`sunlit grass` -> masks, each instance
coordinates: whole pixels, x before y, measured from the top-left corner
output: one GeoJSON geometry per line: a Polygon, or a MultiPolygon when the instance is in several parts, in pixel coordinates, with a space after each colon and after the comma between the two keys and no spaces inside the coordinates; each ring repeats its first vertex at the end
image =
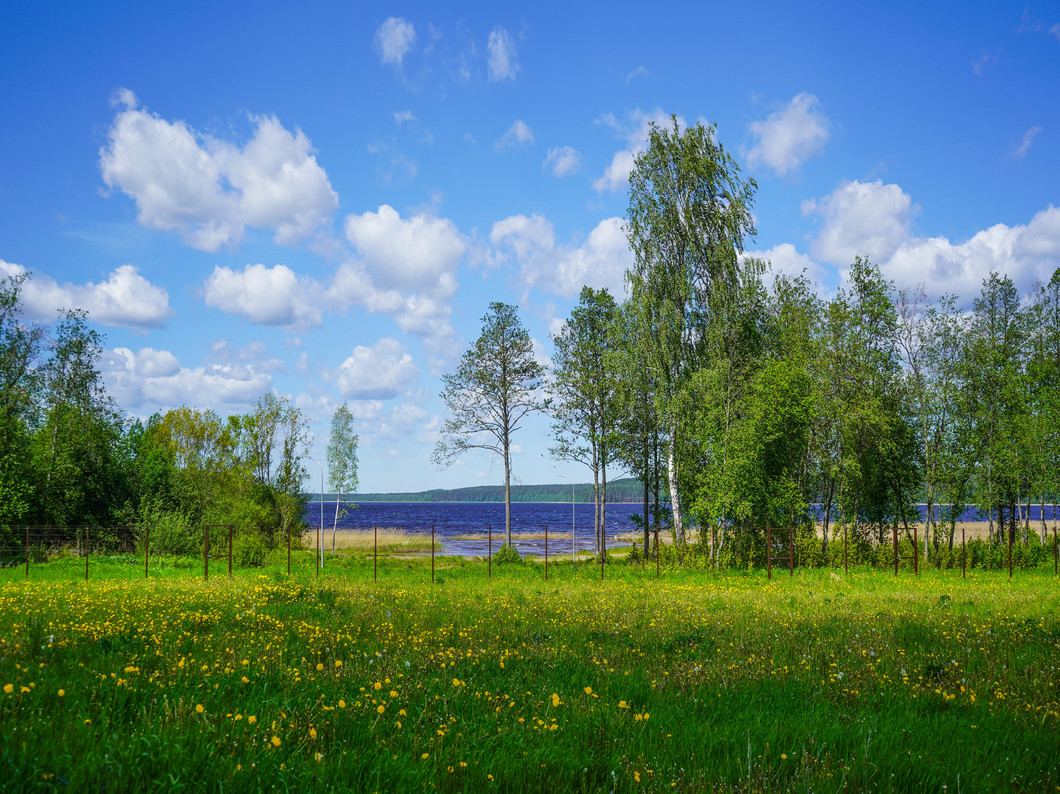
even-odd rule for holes
{"type": "Polygon", "coordinates": [[[488,581],[484,563],[457,558],[438,560],[432,586],[429,560],[381,558],[376,582],[371,558],[330,558],[317,579],[310,554],[296,554],[291,578],[280,567],[202,582],[201,572],[182,568],[146,582],[122,575],[83,582],[74,577],[47,579],[42,564],[27,584],[7,569],[0,589],[0,777],[8,788],[128,789],[149,787],[442,790],[930,790],[999,790],[1056,791],[1060,716],[1060,584],[1044,572],[1005,573],[930,571],[915,577],[860,569],[850,573],[802,570],[767,581],[763,572],[715,574],[623,565],[610,566],[550,564],[547,583],[540,565],[494,566],[488,581]]]}

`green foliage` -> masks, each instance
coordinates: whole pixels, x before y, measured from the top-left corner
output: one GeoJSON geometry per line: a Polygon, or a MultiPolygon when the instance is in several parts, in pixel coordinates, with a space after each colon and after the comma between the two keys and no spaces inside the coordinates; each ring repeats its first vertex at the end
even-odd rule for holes
{"type": "Polygon", "coordinates": [[[519,564],[523,562],[521,555],[516,548],[512,545],[505,543],[493,554],[492,558],[493,564],[497,565],[514,564],[519,564]]]}

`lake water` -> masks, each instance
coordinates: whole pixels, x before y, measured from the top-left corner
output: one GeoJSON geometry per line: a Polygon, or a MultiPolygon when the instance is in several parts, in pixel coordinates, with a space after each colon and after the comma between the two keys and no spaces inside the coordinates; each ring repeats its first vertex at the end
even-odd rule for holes
{"type": "MultiPolygon", "coordinates": [[[[503,544],[504,522],[504,503],[396,502],[364,502],[347,506],[347,514],[338,519],[338,529],[369,530],[374,527],[400,529],[409,533],[430,535],[432,525],[447,554],[486,554],[488,546],[488,530],[492,528],[494,552],[503,544]],[[481,539],[455,539],[467,535],[482,535],[481,539]]],[[[550,532],[564,533],[565,539],[552,538],[549,542],[549,555],[571,552],[572,505],[568,503],[512,503],[512,532],[543,534],[547,525],[550,532]]],[[[635,529],[630,517],[642,513],[642,505],[638,503],[616,503],[607,505],[605,525],[610,544],[614,535],[631,533],[635,529]]],[[[575,549],[593,550],[593,503],[575,503],[573,513],[575,549]]],[[[544,537],[515,542],[520,553],[544,554],[544,537]]],[[[309,527],[317,527],[320,520],[320,502],[311,502],[307,507],[305,519],[309,527]]],[[[335,502],[323,502],[323,521],[325,530],[331,529],[335,519],[335,502]]]]}
{"type": "MultiPolygon", "coordinates": [[[[426,502],[365,502],[347,506],[347,515],[339,517],[338,530],[370,530],[374,527],[399,529],[407,533],[429,535],[433,526],[446,554],[474,555],[486,554],[489,546],[488,531],[492,528],[492,548],[495,552],[503,542],[504,524],[504,503],[426,502]]],[[[571,552],[572,505],[568,503],[512,503],[512,532],[542,534],[547,525],[550,533],[563,533],[565,538],[550,538],[549,556],[571,552]]],[[[607,505],[606,528],[609,545],[627,545],[628,541],[619,541],[616,536],[627,536],[637,531],[630,517],[643,513],[641,503],[615,503],[607,505]]],[[[593,525],[593,503],[574,504],[574,550],[594,550],[593,525]]],[[[516,540],[515,544],[520,553],[544,554],[544,537],[516,540]]],[[[320,520],[320,502],[313,501],[307,507],[305,519],[309,527],[316,528],[320,520]]],[[[334,524],[335,502],[325,502],[323,506],[323,523],[325,530],[330,530],[334,524]]],[[[986,520],[970,508],[961,517],[961,521],[986,520]]],[[[1031,505],[1031,526],[1040,521],[1041,509],[1036,505],[1031,505]]],[[[1053,506],[1045,505],[1046,521],[1053,522],[1053,506]]],[[[921,517],[925,514],[925,505],[919,505],[921,517]]]]}

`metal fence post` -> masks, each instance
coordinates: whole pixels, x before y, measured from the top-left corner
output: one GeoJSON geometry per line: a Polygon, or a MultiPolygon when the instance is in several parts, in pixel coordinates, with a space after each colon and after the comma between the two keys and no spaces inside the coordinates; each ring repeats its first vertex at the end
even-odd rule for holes
{"type": "Polygon", "coordinates": [[[962,578],[966,578],[966,566],[967,562],[966,557],[965,530],[965,528],[962,523],[962,578]]]}
{"type": "Polygon", "coordinates": [[[232,560],[233,538],[233,525],[229,524],[228,527],[228,575],[230,579],[232,576],[232,560]]]}
{"type": "Polygon", "coordinates": [[[85,581],[87,582],[89,578],[89,530],[87,526],[85,528],[85,581]]]}
{"type": "Polygon", "coordinates": [[[1013,574],[1012,551],[1014,533],[1010,528],[1008,531],[1008,559],[1009,575],[1011,580],[1013,574]]]}
{"type": "Polygon", "coordinates": [[[374,535],[374,581],[378,581],[378,526],[373,527],[374,535]]]}
{"type": "Polygon", "coordinates": [[[546,523],[545,528],[545,553],[544,557],[545,561],[544,565],[545,565],[544,571],[545,577],[546,582],[548,578],[548,526],[546,523]]]}
{"type": "Polygon", "coordinates": [[[604,568],[606,557],[606,533],[605,528],[601,526],[600,546],[601,568],[601,581],[604,577],[604,568]]]}
{"type": "MultiPolygon", "coordinates": [[[[659,535],[658,524],[655,525],[655,553],[657,565],[657,579],[660,578],[660,554],[659,535]]],[[[712,540],[712,555],[714,551],[714,543],[712,540]]]]}
{"type": "Polygon", "coordinates": [[[492,537],[491,524],[487,524],[488,532],[488,580],[492,579],[491,578],[491,569],[492,547],[492,537]]]}
{"type": "Polygon", "coordinates": [[[914,523],[913,532],[913,559],[914,575],[918,575],[918,563],[919,553],[917,527],[914,523]]]}
{"type": "Polygon", "coordinates": [[[204,580],[208,582],[209,550],[209,525],[206,525],[204,529],[204,580]]]}
{"type": "Polygon", "coordinates": [[[897,527],[892,528],[894,553],[894,564],[895,576],[899,575],[898,574],[899,559],[898,552],[898,548],[897,527]]]}
{"type": "Polygon", "coordinates": [[[291,545],[291,540],[290,527],[288,527],[286,532],[287,550],[287,575],[290,576],[291,545]]]}
{"type": "Polygon", "coordinates": [[[849,573],[848,546],[848,528],[844,520],[843,528],[844,532],[844,569],[845,573],[849,573]]]}
{"type": "Polygon", "coordinates": [[[29,543],[29,527],[27,525],[25,531],[25,578],[28,579],[29,575],[29,564],[30,560],[29,543]]]}
{"type": "Polygon", "coordinates": [[[433,523],[431,526],[431,579],[433,585],[435,582],[435,526],[433,523]]]}
{"type": "Polygon", "coordinates": [[[149,551],[149,527],[145,527],[145,581],[148,577],[148,559],[149,551]]]}

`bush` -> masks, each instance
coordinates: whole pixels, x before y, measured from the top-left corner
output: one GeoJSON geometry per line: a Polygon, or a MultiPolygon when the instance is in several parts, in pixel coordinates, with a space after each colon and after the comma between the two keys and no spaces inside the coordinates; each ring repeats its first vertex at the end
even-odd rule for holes
{"type": "Polygon", "coordinates": [[[493,555],[492,559],[494,564],[500,565],[512,563],[522,563],[522,558],[516,548],[507,544],[503,544],[498,551],[493,555]]]}
{"type": "Polygon", "coordinates": [[[251,531],[238,534],[233,539],[233,547],[232,552],[234,565],[245,568],[250,567],[260,568],[265,565],[269,549],[259,533],[251,531]]]}

